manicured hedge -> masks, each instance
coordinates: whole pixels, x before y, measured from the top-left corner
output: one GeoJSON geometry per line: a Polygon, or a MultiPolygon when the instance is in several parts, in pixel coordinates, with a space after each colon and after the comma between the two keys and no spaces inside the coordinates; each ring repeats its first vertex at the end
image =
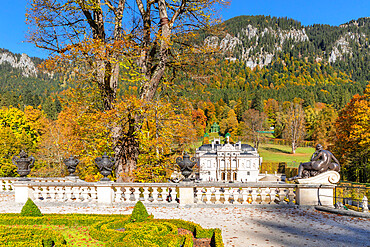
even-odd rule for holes
{"type": "Polygon", "coordinates": [[[193,235],[191,234],[188,234],[184,235],[183,245],[181,246],[186,247],[193,247],[193,235]]]}
{"type": "Polygon", "coordinates": [[[22,208],[21,212],[21,216],[26,216],[41,217],[42,215],[41,211],[40,210],[34,202],[29,198],[28,199],[25,204],[22,208]]]}
{"type": "Polygon", "coordinates": [[[224,245],[222,239],[221,230],[219,229],[214,229],[214,233],[211,239],[211,246],[218,247],[224,247],[224,245]]]}
{"type": "MultiPolygon", "coordinates": [[[[90,228],[87,233],[81,233],[96,240],[91,241],[101,241],[107,246],[133,246],[137,247],[141,246],[150,247],[178,247],[180,246],[189,247],[193,246],[192,235],[178,235],[178,228],[186,229],[192,232],[196,238],[211,238],[215,246],[223,246],[220,229],[204,229],[199,225],[195,223],[178,219],[153,219],[149,216],[144,222],[131,222],[131,215],[95,215],[73,214],[60,215],[54,214],[48,214],[41,217],[21,216],[18,214],[0,214],[0,243],[12,243],[7,246],[65,246],[66,241],[58,231],[48,228],[69,227],[75,228],[81,226],[90,228]],[[14,242],[17,238],[21,242],[14,242]]],[[[65,234],[67,241],[69,237],[65,234]]]]}
{"type": "Polygon", "coordinates": [[[38,229],[32,226],[0,226],[0,243],[6,243],[6,246],[62,246],[66,246],[66,242],[64,238],[56,231],[52,230],[38,229]]]}

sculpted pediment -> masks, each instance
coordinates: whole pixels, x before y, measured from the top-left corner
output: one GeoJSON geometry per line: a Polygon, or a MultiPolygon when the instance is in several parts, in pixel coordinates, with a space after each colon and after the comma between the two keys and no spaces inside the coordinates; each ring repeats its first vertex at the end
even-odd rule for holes
{"type": "Polygon", "coordinates": [[[217,151],[236,151],[236,148],[231,144],[228,143],[220,147],[218,147],[217,151]]]}

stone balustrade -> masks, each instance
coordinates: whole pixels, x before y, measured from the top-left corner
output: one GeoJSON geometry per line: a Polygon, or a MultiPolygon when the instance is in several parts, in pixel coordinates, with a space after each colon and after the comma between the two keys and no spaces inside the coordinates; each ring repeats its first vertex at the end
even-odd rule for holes
{"type": "Polygon", "coordinates": [[[295,189],[296,185],[292,184],[266,183],[242,183],[238,184],[218,183],[205,183],[201,184],[193,183],[125,183],[103,182],[90,183],[78,181],[72,183],[68,181],[63,182],[59,181],[52,182],[38,181],[32,181],[18,182],[14,181],[12,185],[15,191],[16,202],[25,202],[29,197],[37,202],[64,202],[77,203],[82,202],[102,204],[111,204],[134,205],[137,201],[141,201],[147,205],[185,205],[195,206],[210,205],[232,205],[267,204],[282,204],[295,205],[295,189]]]}
{"type": "MultiPolygon", "coordinates": [[[[0,177],[0,190],[3,191],[13,191],[14,189],[13,184],[18,182],[19,178],[20,177],[0,177]]],[[[52,183],[59,182],[73,182],[77,179],[75,179],[68,177],[59,177],[61,178],[56,177],[44,178],[30,177],[29,179],[33,182],[54,182],[52,183]]]]}
{"type": "Polygon", "coordinates": [[[68,178],[48,178],[43,179],[35,178],[30,181],[18,181],[14,179],[1,179],[3,190],[15,190],[15,201],[19,203],[24,203],[29,197],[37,202],[43,202],[52,203],[57,202],[80,203],[91,203],[101,205],[134,205],[137,201],[141,201],[148,206],[188,206],[192,207],[207,206],[224,206],[231,205],[235,206],[254,205],[324,205],[333,206],[333,185],[307,184],[288,184],[280,182],[228,183],[139,183],[129,183],[99,182],[89,183],[76,179],[74,179],[68,178]]]}
{"type": "MultiPolygon", "coordinates": [[[[35,201],[50,202],[97,202],[97,190],[96,186],[92,183],[52,183],[42,182],[34,185],[28,184],[30,195],[35,201]]],[[[14,186],[17,187],[18,183],[14,186]]]]}
{"type": "Polygon", "coordinates": [[[195,204],[224,204],[229,205],[233,204],[236,205],[259,204],[284,204],[295,205],[295,191],[296,185],[292,184],[266,183],[243,183],[241,184],[203,184],[195,188],[195,204]]]}

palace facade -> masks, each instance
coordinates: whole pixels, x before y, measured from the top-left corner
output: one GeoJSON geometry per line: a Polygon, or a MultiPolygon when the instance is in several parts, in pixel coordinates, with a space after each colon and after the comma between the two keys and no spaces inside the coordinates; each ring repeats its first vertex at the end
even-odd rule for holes
{"type": "Polygon", "coordinates": [[[234,144],[226,143],[228,144],[219,144],[221,143],[219,139],[214,139],[211,144],[204,144],[196,150],[196,157],[198,161],[199,171],[199,179],[202,181],[225,181],[254,182],[258,181],[259,168],[262,161],[262,157],[260,157],[256,149],[247,144],[241,144],[241,142],[234,144]]]}

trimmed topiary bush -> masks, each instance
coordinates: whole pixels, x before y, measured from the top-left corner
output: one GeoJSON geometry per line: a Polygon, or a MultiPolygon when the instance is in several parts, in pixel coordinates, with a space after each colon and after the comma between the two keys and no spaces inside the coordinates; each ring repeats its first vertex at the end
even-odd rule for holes
{"type": "Polygon", "coordinates": [[[41,211],[40,210],[34,202],[29,198],[23,207],[21,211],[21,216],[26,216],[41,217],[42,215],[41,211]]]}
{"type": "Polygon", "coordinates": [[[138,201],[135,205],[135,206],[131,215],[130,221],[131,220],[133,222],[140,222],[144,221],[148,219],[149,215],[145,207],[141,201],[138,201]]]}

